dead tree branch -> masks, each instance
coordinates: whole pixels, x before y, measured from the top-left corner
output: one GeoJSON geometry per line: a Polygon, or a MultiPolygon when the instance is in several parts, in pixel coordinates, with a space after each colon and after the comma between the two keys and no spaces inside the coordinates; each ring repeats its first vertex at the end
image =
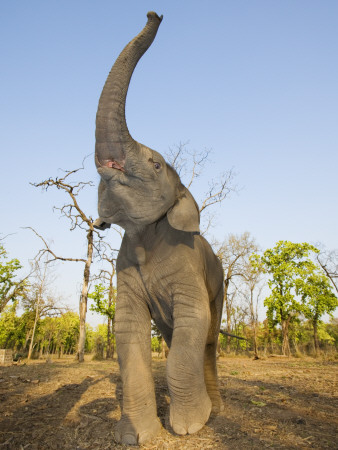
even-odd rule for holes
{"type": "Polygon", "coordinates": [[[43,237],[32,228],[28,226],[40,239],[44,244],[44,248],[39,251],[36,259],[40,260],[43,256],[47,256],[47,262],[51,262],[57,260],[84,263],[84,268],[82,288],[79,305],[80,317],[80,331],[77,357],[80,363],[84,361],[84,355],[86,328],[85,327],[87,307],[88,289],[90,278],[90,270],[93,259],[93,253],[96,248],[94,237],[96,234],[99,238],[98,242],[100,242],[100,236],[97,230],[94,229],[92,218],[86,214],[80,205],[77,198],[80,192],[87,186],[93,186],[92,182],[74,181],[70,178],[85,168],[83,163],[81,168],[65,171],[63,177],[50,178],[39,183],[32,183],[33,186],[40,187],[46,191],[52,187],[56,188],[65,192],[69,195],[71,201],[65,204],[61,207],[54,207],[54,210],[59,211],[61,215],[69,219],[71,224],[70,229],[72,231],[78,228],[86,232],[87,250],[87,258],[81,258],[63,257],[58,255],[52,250],[43,237]]]}
{"type": "Polygon", "coordinates": [[[205,195],[205,199],[204,199],[200,208],[200,214],[207,208],[217,203],[221,203],[231,192],[236,192],[237,188],[232,184],[235,175],[232,168],[231,170],[221,175],[220,180],[212,180],[210,184],[209,183],[209,188],[205,195]]]}
{"type": "Polygon", "coordinates": [[[334,250],[330,251],[326,250],[322,250],[317,256],[317,261],[323,270],[326,275],[330,280],[338,294],[338,250],[334,250]]]}

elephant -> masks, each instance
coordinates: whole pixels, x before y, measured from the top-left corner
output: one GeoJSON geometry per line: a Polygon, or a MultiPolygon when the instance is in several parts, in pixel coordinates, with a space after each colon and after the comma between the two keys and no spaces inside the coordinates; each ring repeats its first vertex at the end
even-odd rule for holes
{"type": "Polygon", "coordinates": [[[97,228],[104,229],[115,223],[125,229],[117,261],[117,295],[115,325],[117,351],[123,390],[122,414],[115,431],[116,442],[132,445],[142,444],[155,436],[162,427],[157,414],[154,384],[151,369],[151,319],[155,322],[169,348],[166,371],[170,400],[170,426],[177,435],[196,433],[208,421],[211,411],[216,413],[224,409],[218,386],[216,360],[216,351],[223,306],[223,277],[222,266],[206,239],[200,234],[198,205],[189,191],[182,183],[177,173],[158,152],[134,140],[126,127],[125,104],[131,76],[139,60],[153,42],[162,19],[154,12],[148,12],[146,26],[123,50],[115,62],[104,85],[99,101],[96,119],[95,163],[100,177],[98,192],[98,219],[94,222],[97,228]]]}

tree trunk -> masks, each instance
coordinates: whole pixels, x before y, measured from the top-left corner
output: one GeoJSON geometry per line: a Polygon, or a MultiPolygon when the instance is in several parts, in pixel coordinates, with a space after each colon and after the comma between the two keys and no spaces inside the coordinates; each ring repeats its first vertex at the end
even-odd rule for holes
{"type": "Polygon", "coordinates": [[[254,357],[255,359],[259,359],[258,355],[257,340],[257,331],[256,327],[257,323],[256,318],[254,307],[253,298],[253,289],[250,289],[250,308],[252,325],[253,333],[253,341],[254,353],[254,357]]]}
{"type": "Polygon", "coordinates": [[[113,358],[114,352],[112,338],[112,321],[110,317],[108,317],[107,332],[107,342],[106,359],[109,359],[113,358]]]}
{"type": "Polygon", "coordinates": [[[281,321],[282,327],[282,354],[286,356],[290,356],[290,349],[288,332],[289,326],[289,320],[291,319],[287,318],[289,319],[282,319],[282,323],[281,321]]]}
{"type": "MultiPolygon", "coordinates": [[[[231,332],[231,306],[230,299],[228,294],[229,282],[231,275],[231,273],[227,273],[227,278],[224,283],[224,300],[226,311],[227,332],[230,334],[231,332]]],[[[228,334],[226,337],[226,353],[229,354],[230,352],[231,337],[228,334]]]]}
{"type": "Polygon", "coordinates": [[[298,354],[300,353],[299,350],[296,338],[293,339],[293,343],[296,353],[298,354]]]}
{"type": "MultiPolygon", "coordinates": [[[[226,308],[227,314],[227,331],[230,335],[231,331],[231,313],[228,308],[226,308]]],[[[227,335],[226,340],[227,338],[226,349],[226,353],[229,354],[231,350],[231,336],[227,335]]]]}
{"type": "Polygon", "coordinates": [[[36,305],[36,310],[33,328],[31,338],[28,355],[27,359],[30,360],[32,355],[34,343],[35,333],[37,324],[39,317],[39,297],[38,297],[36,305]]]}
{"type": "MultiPolygon", "coordinates": [[[[107,331],[107,343],[106,358],[109,359],[113,358],[114,354],[114,347],[113,343],[112,334],[113,323],[111,317],[108,316],[107,331]]],[[[111,307],[114,299],[114,295],[113,280],[114,272],[112,272],[110,278],[109,283],[108,304],[109,311],[111,307]]]]}
{"type": "Polygon", "coordinates": [[[313,328],[314,344],[316,356],[318,355],[320,349],[319,347],[318,330],[318,321],[319,320],[315,319],[313,321],[313,328]]]}
{"type": "Polygon", "coordinates": [[[23,349],[24,350],[26,350],[28,345],[28,341],[30,340],[31,336],[31,331],[33,330],[28,330],[30,331],[27,331],[25,338],[25,343],[23,349]]]}
{"type": "Polygon", "coordinates": [[[254,357],[255,359],[259,359],[258,352],[257,339],[257,335],[256,322],[254,322],[253,325],[253,335],[254,353],[254,357]]]}
{"type": "MultiPolygon", "coordinates": [[[[79,362],[84,362],[85,341],[86,339],[86,319],[87,305],[85,297],[85,295],[82,290],[81,298],[80,296],[79,312],[80,316],[79,337],[77,357],[77,358],[79,362]]],[[[85,287],[85,280],[84,282],[83,291],[85,287]]],[[[87,287],[88,289],[88,284],[87,287]]]]}
{"type": "Polygon", "coordinates": [[[34,340],[35,333],[37,320],[36,317],[34,323],[33,327],[31,339],[30,343],[29,348],[27,359],[30,360],[32,355],[34,340]]]}
{"type": "Polygon", "coordinates": [[[222,352],[221,347],[221,342],[220,335],[221,337],[220,333],[218,336],[217,343],[217,354],[220,355],[221,355],[222,352]]]}
{"type": "Polygon", "coordinates": [[[336,283],[335,279],[337,276],[330,273],[325,264],[323,264],[318,256],[317,255],[317,260],[324,271],[326,275],[330,280],[332,283],[334,287],[338,294],[338,286],[336,283]]]}
{"type": "Polygon", "coordinates": [[[273,353],[272,340],[271,331],[269,326],[266,326],[267,330],[267,334],[266,345],[268,353],[272,354],[273,353]]]}
{"type": "Polygon", "coordinates": [[[90,274],[90,269],[92,261],[93,249],[93,229],[89,229],[87,236],[87,240],[88,244],[87,249],[87,259],[85,265],[83,280],[82,290],[80,298],[79,307],[80,322],[79,333],[79,338],[78,347],[77,358],[79,362],[84,362],[84,358],[86,335],[86,317],[87,307],[88,289],[90,274]]]}
{"type": "Polygon", "coordinates": [[[49,355],[50,353],[51,348],[50,350],[51,337],[49,337],[49,338],[46,354],[49,355]]]}

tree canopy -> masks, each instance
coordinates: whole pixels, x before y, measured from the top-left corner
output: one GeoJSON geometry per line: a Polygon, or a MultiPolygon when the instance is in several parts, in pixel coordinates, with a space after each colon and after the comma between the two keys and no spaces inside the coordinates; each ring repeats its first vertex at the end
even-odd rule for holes
{"type": "Polygon", "coordinates": [[[293,243],[289,241],[278,241],[274,248],[266,250],[263,255],[253,254],[251,259],[253,266],[259,268],[265,273],[269,275],[268,285],[272,294],[265,299],[264,304],[267,308],[267,316],[270,326],[281,324],[283,336],[283,343],[282,348],[283,354],[290,354],[290,350],[288,332],[290,321],[303,311],[303,306],[297,294],[296,287],[301,280],[305,280],[314,269],[315,265],[309,257],[310,252],[318,253],[318,250],[313,246],[307,243],[293,243]]]}
{"type": "Polygon", "coordinates": [[[0,314],[5,307],[10,301],[14,301],[18,300],[25,294],[27,286],[27,277],[23,279],[18,279],[18,272],[22,267],[18,259],[14,258],[9,260],[8,257],[7,252],[2,244],[0,244],[0,314]]]}
{"type": "Polygon", "coordinates": [[[90,305],[90,310],[104,316],[108,317],[112,320],[114,320],[115,314],[115,301],[110,304],[108,294],[108,288],[100,284],[94,286],[94,291],[88,294],[88,299],[89,298],[95,302],[90,305]]]}
{"type": "Polygon", "coordinates": [[[288,333],[290,322],[301,314],[312,321],[314,328],[315,347],[318,348],[317,335],[318,322],[323,314],[333,312],[338,305],[336,296],[332,293],[332,285],[323,271],[310,256],[320,253],[318,249],[309,243],[293,243],[289,241],[279,241],[274,248],[266,250],[263,255],[253,254],[251,260],[254,267],[259,268],[269,275],[268,285],[271,290],[271,295],[265,298],[264,304],[267,308],[267,317],[271,328],[277,324],[282,324],[283,342],[282,348],[283,354],[289,354],[290,350],[288,333]]]}

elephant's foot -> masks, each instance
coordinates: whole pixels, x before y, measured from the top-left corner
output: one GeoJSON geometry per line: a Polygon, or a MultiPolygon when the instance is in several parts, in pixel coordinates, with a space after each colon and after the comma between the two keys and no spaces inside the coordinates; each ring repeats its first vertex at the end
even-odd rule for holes
{"type": "Polygon", "coordinates": [[[161,424],[157,416],[147,416],[145,412],[140,418],[130,418],[127,416],[122,417],[118,423],[115,430],[115,440],[119,443],[127,445],[132,445],[143,444],[148,441],[155,437],[159,432],[161,428],[161,424]]]}
{"type": "Polygon", "coordinates": [[[175,433],[180,435],[191,434],[195,433],[203,427],[209,418],[212,406],[209,396],[206,393],[200,400],[199,402],[190,403],[185,405],[177,402],[170,403],[170,424],[175,433]]]}

